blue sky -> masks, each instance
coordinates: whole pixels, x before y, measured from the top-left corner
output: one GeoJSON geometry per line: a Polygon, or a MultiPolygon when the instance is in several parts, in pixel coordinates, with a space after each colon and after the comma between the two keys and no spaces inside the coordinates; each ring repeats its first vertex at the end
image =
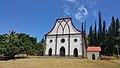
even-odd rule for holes
{"type": "Polygon", "coordinates": [[[92,24],[93,26],[95,21],[96,20],[98,24],[98,11],[100,10],[102,14],[102,19],[105,20],[106,20],[107,26],[106,24],[107,28],[111,21],[111,17],[113,16],[116,18],[118,17],[120,20],[120,8],[119,3],[120,5],[120,0],[0,0],[0,34],[7,33],[9,33],[9,29],[11,31],[13,30],[17,32],[18,33],[20,32],[28,34],[31,36],[39,38],[38,39],[39,42],[44,35],[45,34],[51,30],[57,18],[67,17],[71,17],[73,20],[74,25],[81,30],[81,22],[82,22],[86,21],[87,27],[87,34],[89,30],[89,26],[92,24]]]}

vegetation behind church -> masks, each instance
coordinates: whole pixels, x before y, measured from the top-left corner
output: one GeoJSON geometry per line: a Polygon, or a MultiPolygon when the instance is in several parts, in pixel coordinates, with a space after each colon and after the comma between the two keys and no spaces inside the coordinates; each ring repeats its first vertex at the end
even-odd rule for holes
{"type": "Polygon", "coordinates": [[[89,45],[92,46],[100,46],[102,50],[101,53],[102,55],[106,55],[110,56],[114,55],[118,55],[117,46],[119,49],[118,50],[120,51],[120,23],[118,18],[115,19],[113,16],[112,19],[109,27],[107,28],[106,29],[106,25],[108,25],[110,24],[106,24],[106,21],[104,20],[102,20],[101,14],[99,10],[99,16],[98,27],[97,29],[97,24],[95,20],[95,25],[93,28],[92,24],[89,29],[89,33],[88,37],[89,45]]]}

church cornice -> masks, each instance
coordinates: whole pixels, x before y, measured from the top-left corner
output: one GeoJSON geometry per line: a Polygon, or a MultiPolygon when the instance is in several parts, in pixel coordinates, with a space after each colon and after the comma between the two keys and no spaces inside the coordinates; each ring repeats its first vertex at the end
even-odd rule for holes
{"type": "Polygon", "coordinates": [[[84,33],[75,33],[73,34],[55,34],[47,35],[47,34],[44,36],[58,36],[69,35],[82,35],[84,33]]]}

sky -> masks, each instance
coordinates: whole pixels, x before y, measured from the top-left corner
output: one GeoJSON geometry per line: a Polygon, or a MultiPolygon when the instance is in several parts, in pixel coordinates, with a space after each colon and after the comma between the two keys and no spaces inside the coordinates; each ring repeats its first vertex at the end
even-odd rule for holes
{"type": "Polygon", "coordinates": [[[93,25],[94,27],[94,22],[96,21],[98,26],[98,12],[101,11],[102,16],[102,20],[105,20],[107,25],[105,26],[107,27],[110,25],[111,19],[113,15],[116,19],[118,17],[120,20],[120,0],[0,0],[0,34],[8,33],[13,30],[17,32],[15,33],[25,33],[31,35],[29,36],[37,37],[38,41],[39,42],[44,36],[44,35],[52,29],[55,23],[56,19],[60,18],[64,18],[71,17],[74,25],[80,30],[81,30],[81,23],[86,21],[86,29],[87,33],[89,33],[89,29],[90,25],[93,25]]]}

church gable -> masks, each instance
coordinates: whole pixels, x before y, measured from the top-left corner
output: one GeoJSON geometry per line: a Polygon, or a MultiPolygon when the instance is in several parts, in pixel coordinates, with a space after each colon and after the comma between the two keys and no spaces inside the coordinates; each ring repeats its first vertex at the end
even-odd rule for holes
{"type": "Polygon", "coordinates": [[[51,31],[46,34],[47,35],[54,35],[59,34],[57,35],[62,34],[81,34],[81,32],[73,25],[72,20],[71,18],[60,18],[62,19],[57,19],[55,24],[51,31]]]}

